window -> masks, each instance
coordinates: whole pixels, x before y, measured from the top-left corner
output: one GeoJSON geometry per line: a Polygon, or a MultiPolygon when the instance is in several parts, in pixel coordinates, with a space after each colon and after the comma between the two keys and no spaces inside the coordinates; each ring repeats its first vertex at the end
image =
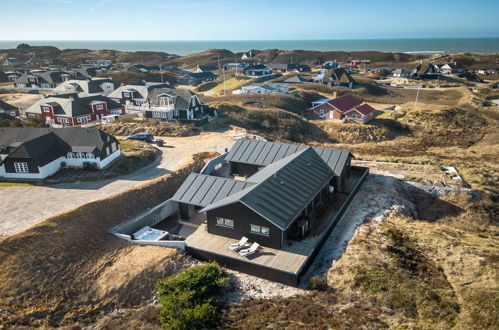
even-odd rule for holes
{"type": "Polygon", "coordinates": [[[80,152],[76,153],[76,158],[85,158],[85,154],[80,152]]]}
{"type": "Polygon", "coordinates": [[[103,104],[100,104],[96,105],[96,110],[103,110],[104,108],[103,104]]]}
{"type": "Polygon", "coordinates": [[[356,114],[352,114],[352,118],[356,119],[360,119],[362,117],[360,115],[356,114]]]}
{"type": "Polygon", "coordinates": [[[75,158],[75,154],[72,152],[68,152],[67,154],[67,158],[75,158]]]}
{"type": "Polygon", "coordinates": [[[90,153],[86,153],[86,158],[89,159],[94,159],[95,158],[94,154],[90,153]]]}
{"type": "Polygon", "coordinates": [[[250,230],[251,233],[267,236],[269,236],[269,229],[270,228],[266,227],[255,225],[252,224],[250,230]]]}
{"type": "Polygon", "coordinates": [[[50,112],[50,107],[43,107],[43,111],[46,112],[50,112]]]}
{"type": "Polygon", "coordinates": [[[324,109],[320,109],[319,112],[319,117],[322,118],[324,117],[324,109]]]}
{"type": "Polygon", "coordinates": [[[130,93],[128,92],[123,92],[123,96],[126,97],[130,97],[130,93]]]}
{"type": "Polygon", "coordinates": [[[234,220],[230,219],[223,218],[217,217],[216,219],[216,223],[219,227],[220,226],[231,228],[234,228],[234,220]]]}
{"type": "Polygon", "coordinates": [[[114,142],[111,144],[112,152],[115,152],[117,148],[117,146],[116,142],[114,142]]]}
{"type": "Polygon", "coordinates": [[[29,173],[29,171],[28,166],[26,162],[14,162],[14,168],[16,173],[29,173]]]}

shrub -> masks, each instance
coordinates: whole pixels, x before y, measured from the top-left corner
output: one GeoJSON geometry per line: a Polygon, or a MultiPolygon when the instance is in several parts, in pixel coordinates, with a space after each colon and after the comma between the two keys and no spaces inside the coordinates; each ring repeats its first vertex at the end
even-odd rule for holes
{"type": "Polygon", "coordinates": [[[204,92],[212,89],[218,85],[218,82],[216,81],[208,81],[196,87],[196,91],[199,92],[204,92]]]}
{"type": "Polygon", "coordinates": [[[160,321],[162,326],[168,329],[189,329],[209,327],[215,324],[219,308],[216,298],[227,285],[229,280],[220,267],[215,263],[210,263],[205,265],[194,267],[186,270],[174,276],[162,280],[156,283],[156,289],[162,308],[160,315],[160,321]]]}

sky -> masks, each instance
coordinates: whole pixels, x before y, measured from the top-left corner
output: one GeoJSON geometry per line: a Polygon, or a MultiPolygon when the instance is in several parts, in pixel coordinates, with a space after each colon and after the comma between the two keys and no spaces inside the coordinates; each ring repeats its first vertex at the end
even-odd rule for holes
{"type": "Polygon", "coordinates": [[[0,10],[3,18],[10,18],[0,31],[0,40],[195,40],[291,40],[400,38],[499,37],[499,0],[353,0],[118,0],[0,0],[0,10]]]}

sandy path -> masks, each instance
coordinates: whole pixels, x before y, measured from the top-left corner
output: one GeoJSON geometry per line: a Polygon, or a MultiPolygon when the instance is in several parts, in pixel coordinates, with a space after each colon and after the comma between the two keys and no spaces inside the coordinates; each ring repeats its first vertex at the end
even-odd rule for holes
{"type": "Polygon", "coordinates": [[[233,143],[234,131],[229,131],[222,133],[212,132],[190,137],[165,137],[165,147],[161,149],[163,153],[161,159],[147,167],[129,175],[114,179],[99,181],[61,184],[46,186],[6,186],[0,187],[1,204],[0,223],[0,236],[7,236],[20,232],[49,217],[89,202],[109,196],[141,184],[147,181],[176,170],[183,164],[191,159],[193,154],[206,151],[216,151],[222,153],[225,148],[230,148],[233,143]]]}

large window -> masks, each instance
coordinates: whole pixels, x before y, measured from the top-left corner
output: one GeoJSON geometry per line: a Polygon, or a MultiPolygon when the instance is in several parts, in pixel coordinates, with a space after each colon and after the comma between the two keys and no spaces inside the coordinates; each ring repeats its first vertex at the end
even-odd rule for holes
{"type": "Polygon", "coordinates": [[[16,173],[29,173],[28,164],[25,162],[14,162],[14,168],[16,173]]]}
{"type": "Polygon", "coordinates": [[[230,219],[223,218],[217,217],[216,223],[219,227],[220,226],[231,228],[234,228],[234,220],[230,219]]]}
{"type": "Polygon", "coordinates": [[[352,114],[352,117],[355,119],[359,119],[362,117],[360,115],[356,114],[352,114]]]}
{"type": "Polygon", "coordinates": [[[267,236],[269,236],[269,229],[270,228],[266,227],[255,225],[252,224],[251,227],[250,232],[256,234],[267,236]]]}

